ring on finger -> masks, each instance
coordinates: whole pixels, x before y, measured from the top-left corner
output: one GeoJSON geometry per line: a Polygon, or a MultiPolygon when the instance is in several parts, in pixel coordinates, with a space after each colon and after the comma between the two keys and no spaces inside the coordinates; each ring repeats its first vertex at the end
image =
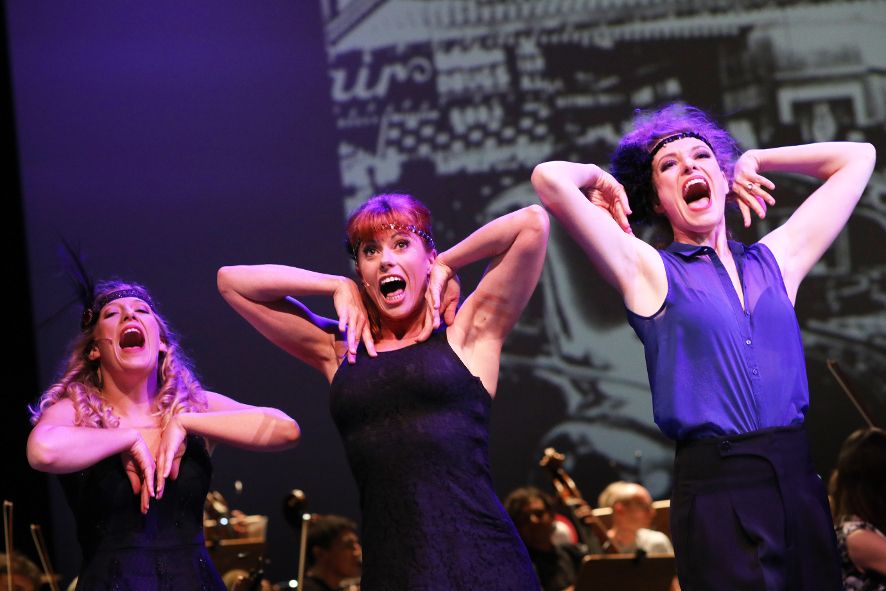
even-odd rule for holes
{"type": "Polygon", "coordinates": [[[756,184],[750,181],[749,180],[746,184],[746,188],[750,191],[754,190],[756,186],[756,184]]]}

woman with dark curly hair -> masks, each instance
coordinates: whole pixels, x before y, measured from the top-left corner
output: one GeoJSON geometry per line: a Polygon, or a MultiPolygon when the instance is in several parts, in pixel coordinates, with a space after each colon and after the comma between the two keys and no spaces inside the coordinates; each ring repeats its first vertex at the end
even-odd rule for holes
{"type": "Polygon", "coordinates": [[[644,344],[655,420],[662,432],[677,442],[671,525],[682,589],[838,589],[840,585],[836,547],[821,481],[812,468],[803,424],[809,398],[800,330],[792,307],[801,281],[840,232],[861,195],[873,169],[876,153],[870,144],[834,142],[739,152],[733,139],[700,110],[677,103],[638,117],[615,151],[610,174],[592,164],[550,162],[537,165],[531,180],[542,201],[583,249],[600,274],[623,296],[630,324],[644,344]],[[752,212],[763,218],[776,186],[762,174],[774,171],[806,174],[824,181],[786,222],[750,246],[728,240],[725,215],[727,200],[736,203],[747,227],[752,212]],[[655,222],[673,237],[670,245],[658,250],[634,236],[629,222],[655,222]]]}
{"type": "Polygon", "coordinates": [[[28,460],[35,469],[58,474],[75,517],[83,558],[77,589],[85,590],[225,589],[209,558],[203,541],[202,512],[211,474],[209,448],[217,442],[254,450],[278,450],[294,446],[300,435],[298,424],[279,410],[249,406],[202,388],[166,321],[160,316],[147,290],[138,284],[110,281],[97,284],[82,316],[81,329],[62,374],[31,410],[34,427],[27,443],[28,460]]]}

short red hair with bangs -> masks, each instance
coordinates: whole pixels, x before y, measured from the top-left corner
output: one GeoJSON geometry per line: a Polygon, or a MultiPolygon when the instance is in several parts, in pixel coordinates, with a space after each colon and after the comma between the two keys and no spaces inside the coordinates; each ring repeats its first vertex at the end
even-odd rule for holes
{"type": "Polygon", "coordinates": [[[346,246],[349,253],[356,262],[360,243],[374,239],[383,226],[395,225],[405,228],[414,227],[412,231],[422,238],[429,250],[434,248],[431,225],[431,214],[428,208],[419,200],[409,194],[383,194],[372,197],[354,211],[349,217],[346,228],[346,246]]]}

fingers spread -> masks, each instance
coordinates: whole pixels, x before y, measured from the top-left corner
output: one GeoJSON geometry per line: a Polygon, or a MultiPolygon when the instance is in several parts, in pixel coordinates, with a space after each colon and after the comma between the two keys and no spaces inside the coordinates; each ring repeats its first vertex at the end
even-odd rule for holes
{"type": "Polygon", "coordinates": [[[377,353],[372,336],[371,332],[371,328],[367,322],[364,327],[362,335],[362,339],[369,355],[372,357],[376,357],[377,353]]]}
{"type": "Polygon", "coordinates": [[[749,227],[751,220],[750,211],[748,206],[742,199],[737,200],[737,204],[742,216],[743,222],[744,227],[749,227]]]}
{"type": "Polygon", "coordinates": [[[426,307],[421,330],[415,339],[415,342],[423,342],[429,338],[434,328],[433,321],[433,315],[430,307],[426,307]]]}
{"type": "Polygon", "coordinates": [[[346,310],[339,315],[338,329],[340,333],[345,333],[349,321],[348,314],[348,310],[346,310]]]}
{"type": "Polygon", "coordinates": [[[130,482],[133,492],[136,496],[142,492],[141,478],[137,471],[127,466],[126,474],[130,482]]]}
{"type": "Polygon", "coordinates": [[[150,500],[150,497],[148,493],[148,486],[143,486],[141,490],[140,501],[140,509],[142,514],[146,514],[148,512],[150,500]]]}
{"type": "Polygon", "coordinates": [[[156,467],[152,459],[146,462],[145,466],[143,466],[144,482],[147,486],[150,497],[156,497],[155,486],[154,487],[156,467]]]}

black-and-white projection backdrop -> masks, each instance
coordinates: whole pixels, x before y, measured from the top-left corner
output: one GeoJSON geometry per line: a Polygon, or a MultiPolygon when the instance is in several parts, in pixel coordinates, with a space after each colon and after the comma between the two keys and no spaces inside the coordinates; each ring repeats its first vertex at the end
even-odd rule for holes
{"type": "MultiPolygon", "coordinates": [[[[230,310],[215,291],[215,270],[225,264],[277,262],[346,275],[353,267],[342,249],[344,216],[368,196],[382,192],[410,192],[431,205],[438,245],[446,248],[492,217],[536,201],[528,179],[535,164],[559,158],[604,164],[634,111],[677,99],[708,109],[748,148],[835,139],[871,141],[881,153],[877,168],[851,222],[801,288],[797,308],[806,348],[812,403],[808,418],[817,467],[826,474],[841,442],[861,421],[826,369],[825,359],[837,359],[881,421],[886,419],[886,16],[885,1],[739,0],[282,0],[231,5],[205,1],[164,6],[109,2],[66,4],[7,2],[6,10],[40,381],[48,386],[78,325],[73,293],[58,271],[55,252],[61,236],[81,247],[94,273],[144,281],[180,334],[207,386],[254,404],[278,406],[301,422],[304,439],[296,450],[264,456],[222,448],[214,454],[214,486],[245,512],[269,514],[270,572],[274,580],[294,575],[298,539],[279,514],[282,497],[294,487],[306,490],[313,511],[358,517],[356,490],[330,417],[324,379],[268,343],[230,310]]],[[[543,276],[529,307],[506,345],[493,413],[491,461],[498,493],[528,483],[551,487],[536,463],[549,444],[568,454],[566,467],[590,500],[613,479],[639,480],[658,497],[669,495],[672,448],[653,424],[643,353],[625,318],[624,307],[555,222],[543,276]]],[[[814,185],[804,177],[777,176],[777,205],[738,237],[751,241],[784,220],[814,185]]],[[[71,577],[77,560],[70,516],[53,483],[54,500],[46,515],[61,571],[71,577]]],[[[463,286],[470,290],[483,270],[479,266],[462,272],[463,286]]],[[[331,302],[311,301],[321,312],[332,314],[331,302]]]]}

